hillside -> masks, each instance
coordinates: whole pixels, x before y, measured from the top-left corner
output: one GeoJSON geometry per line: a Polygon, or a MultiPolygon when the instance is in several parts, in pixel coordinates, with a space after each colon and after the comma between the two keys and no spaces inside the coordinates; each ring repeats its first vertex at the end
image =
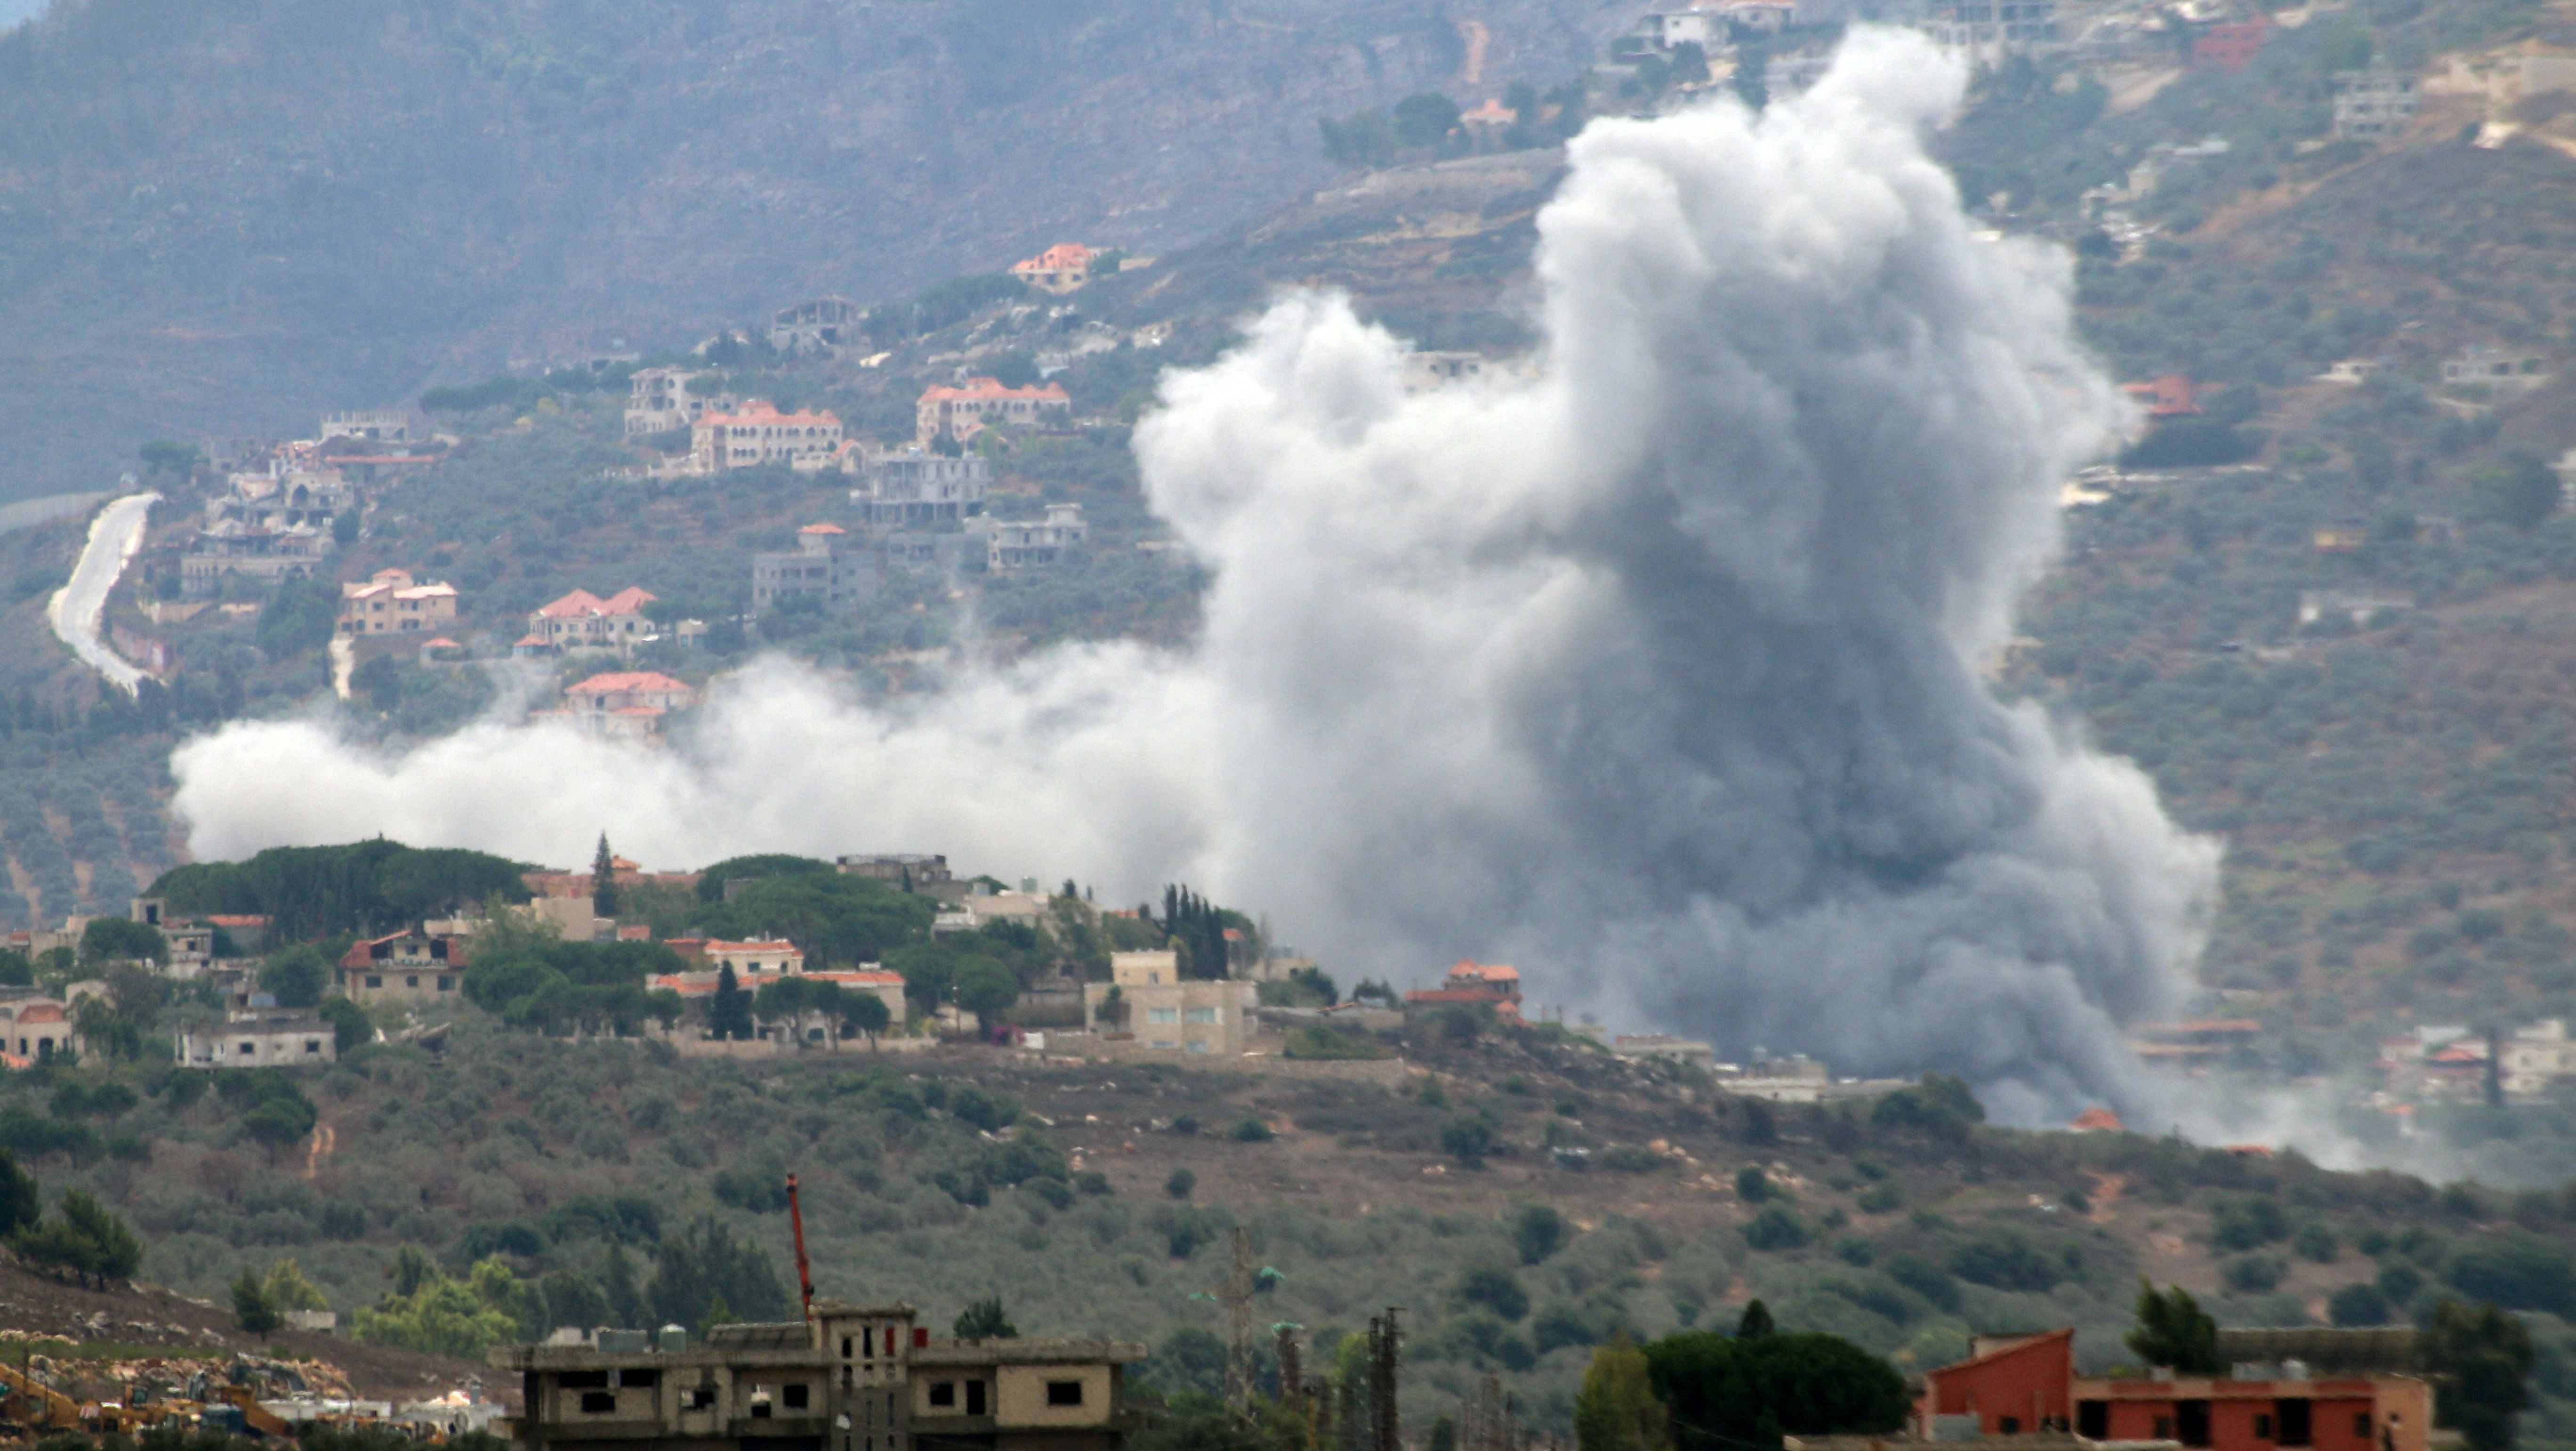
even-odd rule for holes
{"type": "Polygon", "coordinates": [[[292,1255],[343,1313],[379,1302],[400,1247],[425,1246],[452,1268],[496,1253],[535,1294],[526,1316],[581,1318],[636,1295],[667,1312],[660,1262],[712,1253],[746,1314],[781,1310],[793,1270],[778,1176],[799,1172],[818,1287],[827,1294],[903,1296],[942,1324],[972,1299],[998,1293],[1024,1333],[1116,1332],[1157,1347],[1138,1380],[1166,1391],[1214,1388],[1219,1313],[1195,1295],[1223,1280],[1230,1228],[1246,1224],[1269,1280],[1257,1316],[1299,1322],[1325,1343],[1393,1304],[1409,1325],[1408,1424],[1429,1424],[1487,1368],[1503,1370],[1538,1424],[1563,1431],[1587,1347],[1612,1333],[1723,1323],[1759,1295],[1789,1328],[1832,1329],[1916,1369],[1960,1355],[1970,1330],[2076,1323],[2085,1362],[2112,1365],[2139,1275],[2192,1287],[2228,1325],[2371,1317],[2463,1291],[2531,1310],[2544,1404],[2526,1424],[2526,1445],[2576,1442],[2576,1338],[2558,1318],[2576,1232],[2561,1194],[2496,1195],[2112,1133],[2034,1135],[1972,1127],[1937,1086],[1822,1111],[1726,1098],[1685,1072],[1639,1070],[1556,1034],[1430,1027],[1404,1044],[1416,1071],[1403,1091],[1149,1067],[1049,1066],[993,1049],[952,1048],[917,1057],[812,1051],[778,1062],[681,1061],[645,1044],[537,1039],[461,1022],[441,1060],[402,1046],[370,1047],[308,1085],[322,1125],[312,1140],[263,1149],[223,1098],[182,1104],[150,1062],[12,1077],[0,1090],[0,1122],[21,1146],[38,1143],[50,1094],[112,1075],[145,1095],[98,1130],[149,1141],[149,1163],[54,1152],[34,1161],[49,1183],[98,1188],[153,1241],[146,1274],[209,1297],[241,1272],[292,1255]]]}
{"type": "Polygon", "coordinates": [[[1115,4],[1087,7],[806,3],[412,6],[390,2],[167,7],[145,0],[81,0],[0,38],[0,360],[29,383],[0,404],[0,426],[23,441],[0,476],[0,497],[97,486],[146,436],[281,435],[323,408],[377,405],[512,361],[684,343],[818,293],[882,299],[960,273],[990,272],[1066,238],[1153,254],[1250,216],[1329,177],[1314,119],[1445,85],[1466,92],[1570,72],[1627,16],[1615,5],[1517,0],[1479,8],[1472,25],[1411,1],[1115,4]]]}

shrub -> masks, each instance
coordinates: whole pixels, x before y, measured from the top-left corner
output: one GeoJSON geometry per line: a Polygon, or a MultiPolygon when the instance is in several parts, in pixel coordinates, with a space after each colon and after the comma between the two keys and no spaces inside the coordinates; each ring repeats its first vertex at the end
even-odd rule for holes
{"type": "Polygon", "coordinates": [[[1460,1279],[1456,1293],[1460,1301],[1489,1309],[1506,1321],[1518,1321],[1528,1314],[1529,1306],[1528,1296],[1516,1277],[1500,1267],[1486,1266],[1468,1270],[1460,1279]]]}
{"type": "Polygon", "coordinates": [[[1773,1204],[1765,1207],[1744,1226],[1743,1234],[1748,1246],[1757,1251],[1782,1251],[1799,1249],[1809,1243],[1811,1236],[1806,1226],[1783,1206],[1773,1204]]]}
{"type": "Polygon", "coordinates": [[[1902,1196],[1894,1184],[1886,1182],[1879,1182],[1864,1188],[1855,1199],[1856,1206],[1865,1213],[1878,1214],[1891,1213],[1902,1206],[1902,1196]]]}
{"type": "Polygon", "coordinates": [[[2279,1284],[2285,1268],[2281,1260],[2272,1256],[2249,1254],[2228,1261],[2222,1268],[2222,1276],[2229,1287],[2239,1293],[2250,1294],[2268,1292],[2279,1284]]]}
{"type": "Polygon", "coordinates": [[[1497,1140],[1493,1125],[1480,1115],[1458,1115],[1444,1122],[1438,1134],[1442,1151],[1469,1168],[1481,1168],[1485,1157],[1496,1150],[1497,1140]]]}
{"type": "Polygon", "coordinates": [[[1913,1255],[1897,1255],[1890,1258],[1882,1272],[1890,1279],[1946,1312],[1954,1312],[1959,1308],[1961,1296],[1957,1282],[1951,1275],[1929,1261],[1913,1255]]]}
{"type": "Polygon", "coordinates": [[[1510,1231],[1522,1265],[1534,1265],[1544,1262],[1562,1247],[1567,1237],[1567,1223],[1559,1212],[1547,1205],[1525,1205],[1514,1214],[1510,1223],[1510,1231]]]}
{"type": "Polygon", "coordinates": [[[2032,1293],[2046,1292],[2063,1278],[2061,1266],[2014,1232],[1996,1229],[1957,1247],[1949,1257],[1948,1270],[1962,1280],[2002,1290],[2032,1293]]]}
{"type": "Polygon", "coordinates": [[[1773,1186],[1760,1168],[1755,1166],[1747,1166],[1737,1172],[1734,1181],[1735,1189],[1739,1198],[1748,1205],[1759,1204],[1771,1198],[1773,1186]]]}
{"type": "Polygon", "coordinates": [[[2340,1327],[2375,1326],[2390,1323],[2397,1315],[2386,1297],[2375,1285],[2363,1283],[2346,1286],[2336,1291],[2329,1299],[2329,1314],[2333,1324],[2340,1327]]]}
{"type": "Polygon", "coordinates": [[[1227,1131],[1227,1137],[1235,1142],[1252,1143],[1266,1142],[1275,1138],[1275,1134],[1266,1123],[1256,1117],[1246,1117],[1227,1131]]]}
{"type": "Polygon", "coordinates": [[[1164,1186],[1167,1195],[1176,1200],[1187,1200],[1195,1189],[1196,1175],[1188,1168],[1176,1168],[1167,1179],[1164,1186]]]}
{"type": "Polygon", "coordinates": [[[2470,1298],[2513,1311],[2544,1311],[2564,1317],[2576,1313],[2576,1270],[2566,1249],[2536,1238],[2518,1234],[2495,1242],[2474,1245],[2455,1255],[2445,1274],[2451,1285],[2470,1298]]]}
{"type": "Polygon", "coordinates": [[[2288,1222],[2278,1202],[2266,1195],[2249,1195],[2222,1200],[2213,1211],[2211,1239],[2212,1247],[2223,1252],[2251,1250],[2286,1238],[2289,1233],[2288,1222]]]}
{"type": "Polygon", "coordinates": [[[2331,1227],[2321,1222],[2311,1222],[2301,1228],[2294,1240],[2294,1248],[2302,1257],[2317,1263],[2331,1263],[2339,1257],[2340,1247],[2337,1237],[2331,1227]]]}
{"type": "Polygon", "coordinates": [[[1695,1332],[1671,1336],[1646,1347],[1654,1390],[1670,1409],[1676,1451],[1736,1451],[1742,1447],[1776,1443],[1781,1434],[1804,1435],[1889,1432],[1904,1424],[1909,1408],[1904,1381],[1888,1363],[1850,1343],[1829,1335],[1775,1333],[1747,1338],[1695,1332]]]}

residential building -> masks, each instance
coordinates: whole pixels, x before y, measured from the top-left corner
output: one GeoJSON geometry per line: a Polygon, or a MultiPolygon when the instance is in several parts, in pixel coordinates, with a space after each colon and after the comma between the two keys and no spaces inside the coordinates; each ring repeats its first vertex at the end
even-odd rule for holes
{"type": "Polygon", "coordinates": [[[1248,1013],[1257,1001],[1257,984],[1227,980],[1182,980],[1179,975],[1176,952],[1167,950],[1112,953],[1112,983],[1086,983],[1082,991],[1085,1028],[1097,1033],[1121,1028],[1146,1048],[1194,1054],[1241,1056],[1245,1047],[1248,1013]]]}
{"type": "Polygon", "coordinates": [[[1775,35],[1795,22],[1796,5],[1789,0],[1727,0],[1717,7],[1717,12],[1734,34],[1749,36],[1758,35],[1775,35]]]}
{"type": "Polygon", "coordinates": [[[2377,63],[2367,69],[2334,73],[2333,130],[2337,138],[2371,142],[2383,141],[2400,133],[2416,114],[2419,102],[2412,79],[2377,63]]]}
{"type": "Polygon", "coordinates": [[[805,971],[805,955],[790,940],[774,938],[737,941],[714,939],[680,938],[665,942],[679,956],[711,973],[730,966],[739,974],[798,975],[805,971]]]}
{"type": "Polygon", "coordinates": [[[337,1049],[334,1025],[315,1016],[257,1014],[224,1024],[184,1026],[176,1033],[175,1060],[179,1067],[213,1069],[295,1068],[336,1063],[337,1049]]]}
{"type": "Polygon", "coordinates": [[[282,531],[306,526],[327,532],[339,515],[359,507],[357,491],[342,472],[328,467],[289,467],[279,459],[268,473],[239,473],[229,476],[226,491],[209,499],[204,507],[205,529],[230,521],[257,530],[282,531]]]}
{"type": "Polygon", "coordinates": [[[878,543],[883,558],[888,567],[925,568],[952,572],[964,569],[978,554],[989,554],[989,544],[977,536],[964,533],[900,531],[885,534],[878,543]]]}
{"type": "Polygon", "coordinates": [[[2386,372],[2391,365],[2390,359],[2382,357],[2365,358],[2357,357],[2336,360],[2318,380],[2346,386],[2358,386],[2386,372]]]}
{"type": "Polygon", "coordinates": [[[2132,1029],[2132,1049],[2142,1057],[2180,1061],[2218,1058],[2233,1050],[2251,1047],[2262,1039],[2262,1027],[2258,1019],[2243,1018],[2237,1019],[2192,1019],[2173,1023],[2139,1024],[2132,1029]]]}
{"type": "Polygon", "coordinates": [[[83,1046],[65,1002],[26,989],[0,994],[0,1056],[11,1067],[26,1067],[65,1052],[78,1054],[83,1046]]]}
{"type": "Polygon", "coordinates": [[[795,551],[755,553],[753,557],[752,611],[764,615],[794,600],[814,599],[826,614],[850,613],[875,595],[879,576],[871,556],[847,548],[847,531],[825,522],[801,527],[795,551]]]}
{"type": "Polygon", "coordinates": [[[988,376],[974,376],[953,385],[932,385],[917,400],[916,445],[926,450],[940,438],[963,444],[987,425],[998,424],[1027,429],[1061,427],[1070,422],[1071,400],[1062,385],[1050,382],[1011,388],[988,376]]]}
{"type": "Polygon", "coordinates": [[[1100,254],[1093,249],[1076,243],[1058,243],[1034,257],[1017,262],[1009,269],[1014,276],[1040,290],[1059,295],[1068,294],[1079,289],[1091,278],[1094,259],[1100,254]]]}
{"type": "Polygon", "coordinates": [[[435,635],[455,624],[459,594],[452,585],[439,582],[418,583],[409,572],[391,568],[378,571],[366,583],[344,582],[337,631],[343,636],[358,637],[391,634],[435,635]]]}
{"type": "Polygon", "coordinates": [[[1503,104],[1498,98],[1487,97],[1479,106],[1460,115],[1460,125],[1479,149],[1491,149],[1501,144],[1501,138],[1520,120],[1517,111],[1503,104]]]}
{"type": "Polygon", "coordinates": [[[1623,1034],[1614,1036],[1611,1046],[1614,1056],[1633,1061],[1666,1061],[1682,1063],[1706,1069],[1715,1064],[1715,1050],[1710,1044],[1669,1034],[1623,1034]]]}
{"type": "Polygon", "coordinates": [[[871,1307],[818,1299],[802,1322],[718,1326],[701,1343],[684,1330],[607,1331],[578,1343],[496,1348],[487,1354],[493,1367],[520,1375],[523,1412],[510,1423],[520,1451],[752,1451],[767,1446],[796,1451],[1116,1451],[1132,1422],[1124,1400],[1124,1369],[1147,1354],[1143,1344],[1036,1337],[969,1340],[934,1337],[907,1303],[871,1307]]]}
{"type": "Polygon", "coordinates": [[[2312,625],[2330,615],[2345,616],[2354,628],[2366,628],[2383,614],[2412,610],[2417,602],[2411,594],[2381,591],[2314,590],[2300,592],[2296,619],[2301,626],[2312,625]]]}
{"type": "Polygon", "coordinates": [[[1473,380],[1483,376],[1488,362],[1480,353],[1466,352],[1417,350],[1406,355],[1403,362],[1403,386],[1408,393],[1424,392],[1449,383],[1473,380]]]}
{"type": "Polygon", "coordinates": [[[2175,374],[2162,376],[2148,382],[2124,384],[2124,391],[2144,406],[2150,419],[2160,421],[2177,417],[2201,415],[2204,411],[2199,401],[2199,391],[2188,376],[2175,374]]]}
{"type": "Polygon", "coordinates": [[[565,707],[552,715],[563,718],[590,734],[613,738],[638,739],[658,733],[665,717],[672,711],[689,709],[697,703],[696,690],[684,682],[655,671],[599,673],[565,688],[565,707]]]}
{"type": "Polygon", "coordinates": [[[2564,1018],[2551,1018],[2519,1028],[2501,1046],[2501,1087],[2508,1096],[2526,1098],[2539,1096],[2557,1084],[2576,1077],[2576,1039],[2570,1038],[2564,1018]]]}
{"type": "Polygon", "coordinates": [[[2191,62],[2192,68],[2216,70],[2228,74],[2240,73],[2250,66],[2268,39],[2270,20],[2259,14],[2250,20],[2212,24],[2192,41],[2191,62]]]}
{"type": "Polygon", "coordinates": [[[340,993],[363,1006],[395,1005],[412,1006],[461,1001],[468,943],[461,937],[410,930],[354,943],[337,963],[337,980],[340,993]]]}
{"type": "Polygon", "coordinates": [[[735,411],[708,411],[693,421],[691,468],[700,474],[782,463],[808,471],[832,465],[842,452],[844,430],[842,422],[832,410],[783,412],[766,400],[748,400],[735,411]]]}
{"type": "Polygon", "coordinates": [[[378,442],[411,442],[429,437],[424,418],[409,407],[396,407],[321,414],[318,441],[326,443],[334,439],[349,438],[378,442]]]}
{"type": "Polygon", "coordinates": [[[896,885],[903,891],[949,900],[960,899],[967,895],[969,883],[954,878],[944,854],[848,854],[837,858],[838,872],[896,885]]]}
{"type": "Polygon", "coordinates": [[[1517,1018],[1522,997],[1520,978],[1516,968],[1505,965],[1478,963],[1471,959],[1461,959],[1449,969],[1439,988],[1407,992],[1407,1007],[1453,1004],[1489,1006],[1506,1015],[1517,1018]]]}
{"type": "Polygon", "coordinates": [[[1711,11],[1694,7],[1661,12],[1648,12],[1610,43],[1614,60],[1627,62],[1649,54],[1673,50],[1684,44],[1697,45],[1705,52],[1714,53],[1721,49],[1726,36],[1723,19],[1711,11]]]}
{"type": "Polygon", "coordinates": [[[914,449],[878,457],[866,466],[864,487],[851,490],[850,499],[864,523],[871,525],[914,525],[959,520],[981,513],[990,484],[990,461],[974,456],[951,457],[914,449]]]}
{"type": "Polygon", "coordinates": [[[2525,393],[2546,385],[2552,376],[2546,355],[2511,351],[2487,346],[2471,346],[2441,363],[2443,384],[2453,387],[2479,387],[2525,393]]]}
{"type": "Polygon", "coordinates": [[[2367,547],[2369,538],[2367,523],[2359,519],[2346,518],[2319,526],[2312,533],[2312,550],[2317,553],[2357,553],[2367,547]]]}
{"type": "Polygon", "coordinates": [[[1937,45],[1963,54],[1980,67],[1998,65],[2011,56],[2030,54],[2054,45],[2058,38],[2056,0],[1944,0],[1934,6],[1924,28],[1937,45]]]}
{"type": "Polygon", "coordinates": [[[766,336],[771,347],[788,354],[832,354],[857,339],[866,316],[866,308],[841,297],[825,297],[783,308],[774,313],[766,336]]]}
{"type": "MultiPolygon", "coordinates": [[[[613,854],[610,859],[611,883],[621,889],[649,885],[682,892],[694,892],[702,874],[695,872],[645,872],[636,861],[613,854]]],[[[530,892],[541,897],[590,897],[594,886],[594,872],[588,867],[568,870],[534,870],[523,873],[521,880],[530,892]]]]}
{"type": "Polygon", "coordinates": [[[643,611],[657,597],[632,585],[605,600],[578,589],[541,607],[528,618],[528,633],[517,645],[518,654],[545,651],[606,650],[630,653],[634,645],[657,635],[656,627],[643,611]]]}
{"type": "Polygon", "coordinates": [[[999,572],[1052,565],[1063,559],[1067,551],[1082,545],[1088,533],[1079,503],[1048,504],[1042,520],[988,521],[986,565],[988,570],[999,572]]]}
{"type": "Polygon", "coordinates": [[[328,530],[307,525],[273,530],[227,520],[202,530],[181,560],[182,594],[188,599],[206,599],[220,594],[225,578],[237,576],[270,586],[289,578],[309,578],[318,573],[333,544],[328,530]]]}
{"type": "Polygon", "coordinates": [[[732,395],[718,391],[698,392],[692,387],[698,380],[716,376],[708,371],[671,367],[658,367],[638,370],[630,379],[630,400],[624,416],[624,432],[630,437],[672,432],[693,427],[707,412],[728,412],[737,404],[732,395]]]}
{"type": "MultiPolygon", "coordinates": [[[[2175,1442],[2212,1451],[2274,1451],[2289,1446],[2321,1451],[2427,1451],[2431,1415],[2430,1387],[2418,1376],[2370,1370],[2327,1376],[2311,1375],[2307,1356],[2284,1354],[2274,1361],[2240,1361],[2239,1372],[2278,1372],[2257,1376],[2116,1379],[2076,1375],[2072,1355],[2073,1329],[2031,1335],[1972,1337],[1970,1359],[1927,1372],[1917,1410],[1917,1432],[1928,1441],[2069,1431],[2088,1441],[2175,1442]]],[[[2393,1339],[2387,1331],[2221,1332],[2221,1356],[2235,1361],[2239,1350],[2278,1342],[2332,1355],[2348,1339],[2361,1366],[2393,1339]]]]}

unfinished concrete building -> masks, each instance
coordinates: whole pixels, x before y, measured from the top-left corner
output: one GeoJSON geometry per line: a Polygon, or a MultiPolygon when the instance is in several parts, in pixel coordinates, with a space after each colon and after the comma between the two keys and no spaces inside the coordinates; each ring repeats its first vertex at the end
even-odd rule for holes
{"type": "Polygon", "coordinates": [[[699,1344],[676,1326],[657,1332],[599,1331],[580,1342],[494,1349],[489,1363],[522,1376],[525,1412],[512,1425],[517,1445],[527,1451],[577,1445],[587,1451],[1091,1451],[1117,1451],[1130,1420],[1124,1401],[1124,1368],[1147,1354],[1141,1343],[1049,1338],[966,1340],[933,1337],[910,1305],[863,1306],[818,1300],[808,1321],[720,1326],[699,1344]]]}

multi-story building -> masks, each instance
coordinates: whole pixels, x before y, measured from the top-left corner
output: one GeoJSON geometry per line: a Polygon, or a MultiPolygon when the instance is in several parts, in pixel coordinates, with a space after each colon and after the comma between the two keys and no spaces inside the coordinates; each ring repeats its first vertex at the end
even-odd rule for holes
{"type": "Polygon", "coordinates": [[[866,316],[866,308],[840,297],[824,297],[776,310],[766,335],[771,348],[793,355],[832,354],[858,337],[866,316]]]}
{"type": "Polygon", "coordinates": [[[849,499],[869,525],[920,524],[960,520],[981,513],[990,484],[990,462],[978,456],[951,457],[914,449],[879,457],[866,466],[864,486],[851,490],[849,499]]]}
{"type": "Polygon", "coordinates": [[[552,714],[596,736],[637,739],[658,733],[668,713],[692,708],[697,702],[694,688],[675,678],[651,670],[597,674],[564,688],[565,708],[552,714]]]}
{"type": "Polygon", "coordinates": [[[1075,243],[1058,243],[1034,257],[1016,263],[1009,269],[1014,276],[1040,290],[1059,295],[1068,294],[1080,288],[1091,278],[1094,259],[1099,255],[1094,249],[1075,243]]]}
{"type": "Polygon", "coordinates": [[[210,1069],[295,1068],[336,1063],[337,1049],[334,1025],[315,1016],[254,1013],[223,1024],[180,1027],[175,1038],[175,1061],[179,1067],[210,1069]]]}
{"type": "Polygon", "coordinates": [[[2454,387],[2475,386],[2525,393],[2546,385],[2552,377],[2549,362],[2544,354],[2512,352],[2494,347],[2472,346],[2441,363],[2443,384],[2454,387]]]}
{"type": "Polygon", "coordinates": [[[29,988],[0,993],[0,1058],[14,1060],[9,1066],[22,1067],[49,1060],[58,1053],[78,1054],[83,1046],[66,1004],[29,988]]]}
{"type": "Polygon", "coordinates": [[[975,376],[954,385],[934,385],[926,389],[916,403],[916,445],[926,450],[940,438],[962,444],[989,424],[1038,429],[1062,426],[1070,421],[1070,398],[1062,386],[1051,382],[1010,388],[990,376],[975,376]]]}
{"type": "Polygon", "coordinates": [[[2056,0],[1945,0],[1935,6],[1924,28],[1937,44],[1966,56],[1974,65],[1997,66],[2011,56],[2031,54],[2051,46],[2058,38],[2056,0]]]}
{"type": "Polygon", "coordinates": [[[319,441],[326,442],[340,437],[379,442],[410,442],[427,436],[427,429],[420,415],[407,407],[324,413],[320,419],[319,441]]]}
{"type": "Polygon", "coordinates": [[[2413,80],[2381,64],[2365,69],[2334,74],[2333,129],[2337,138],[2376,142],[2398,135],[2417,112],[2419,103],[2413,80]]]}
{"type": "Polygon", "coordinates": [[[1122,1029],[1143,1047],[1183,1053],[1240,1056],[1244,1053],[1249,1010],[1256,1002],[1258,984],[1224,979],[1181,979],[1175,951],[1166,950],[1112,953],[1112,982],[1083,985],[1084,1027],[1095,1033],[1122,1029]]]}
{"type": "Polygon", "coordinates": [[[366,582],[344,582],[337,631],[351,637],[415,633],[432,636],[456,622],[459,595],[454,586],[439,582],[418,583],[408,571],[389,569],[379,571],[366,582]]]}
{"type": "Polygon", "coordinates": [[[753,399],[734,411],[709,411],[692,423],[691,469],[703,474],[775,463],[810,471],[834,464],[842,450],[845,428],[832,410],[783,412],[765,400],[753,399]]]}
{"type": "Polygon", "coordinates": [[[699,1343],[682,1330],[602,1332],[579,1343],[506,1347],[488,1352],[491,1365],[521,1376],[523,1413],[511,1423],[521,1451],[764,1451],[1115,1451],[1131,1423],[1124,1400],[1124,1368],[1146,1355],[1140,1343],[1032,1337],[968,1340],[933,1337],[909,1304],[866,1306],[818,1300],[804,1322],[719,1326],[699,1343]]]}
{"type": "Polygon", "coordinates": [[[844,854],[837,859],[838,872],[895,885],[907,892],[951,900],[966,896],[970,884],[954,878],[944,854],[844,854]]]}
{"type": "Polygon", "coordinates": [[[812,599],[827,613],[847,613],[874,596],[879,578],[872,558],[847,546],[847,531],[826,522],[801,527],[795,551],[753,554],[753,613],[766,614],[793,600],[812,599]]]}
{"type": "Polygon", "coordinates": [[[990,521],[987,536],[987,570],[998,572],[1056,564],[1071,549],[1081,545],[1088,534],[1079,503],[1048,504],[1043,520],[990,521]]]}
{"type": "Polygon", "coordinates": [[[518,653],[583,650],[609,650],[630,654],[634,645],[656,634],[655,626],[643,611],[657,597],[632,585],[605,600],[578,589],[541,607],[529,616],[527,635],[516,644],[518,653]]]}
{"type": "Polygon", "coordinates": [[[460,1001],[467,954],[466,938],[411,930],[355,943],[337,963],[339,992],[362,1006],[435,1004],[460,1001]]]}
{"type": "Polygon", "coordinates": [[[630,400],[624,416],[624,432],[630,437],[671,432],[692,428],[707,412],[727,412],[736,405],[733,396],[718,391],[698,392],[694,387],[698,380],[711,376],[707,371],[668,367],[640,369],[630,379],[630,400]]]}

